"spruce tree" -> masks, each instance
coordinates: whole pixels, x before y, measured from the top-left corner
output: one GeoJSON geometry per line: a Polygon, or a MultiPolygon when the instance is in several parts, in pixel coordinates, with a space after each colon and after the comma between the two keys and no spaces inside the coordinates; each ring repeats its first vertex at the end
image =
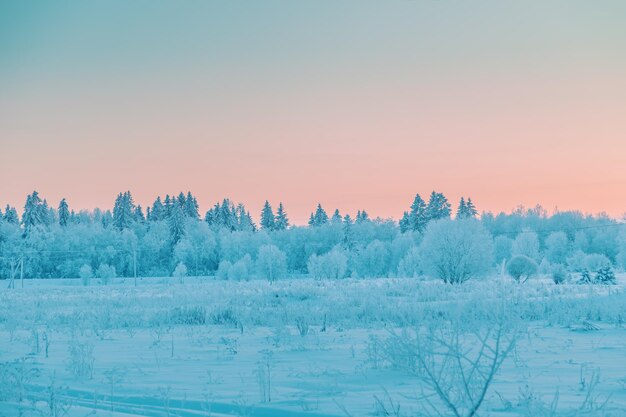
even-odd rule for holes
{"type": "Polygon", "coordinates": [[[186,218],[183,209],[177,199],[172,205],[171,209],[171,213],[168,219],[168,223],[170,234],[170,242],[172,246],[176,244],[183,237],[185,233],[185,227],[184,222],[186,218]]]}
{"type": "Polygon", "coordinates": [[[477,210],[473,203],[471,198],[468,198],[466,204],[466,209],[467,217],[470,217],[475,218],[478,214],[477,210]]]}
{"type": "Polygon", "coordinates": [[[59,225],[65,228],[68,224],[70,219],[70,214],[68,205],[65,198],[63,198],[60,203],[58,209],[59,225]]]}
{"type": "Polygon", "coordinates": [[[136,221],[140,222],[144,222],[146,220],[146,216],[145,218],[141,205],[137,205],[134,212],[134,216],[136,221]]]}
{"type": "Polygon", "coordinates": [[[428,222],[427,206],[425,202],[418,193],[416,195],[412,204],[410,213],[408,215],[408,228],[411,230],[420,232],[420,233],[424,231],[428,222]]]}
{"type": "Polygon", "coordinates": [[[196,198],[189,192],[188,191],[185,201],[185,211],[187,216],[196,219],[200,218],[199,217],[199,207],[196,198]]]}
{"type": "Polygon", "coordinates": [[[116,199],[113,211],[113,225],[120,231],[131,227],[132,224],[135,219],[135,206],[130,191],[119,194],[116,199]]]}
{"type": "Polygon", "coordinates": [[[328,223],[329,221],[328,215],[327,215],[326,211],[322,208],[321,204],[318,203],[314,218],[315,220],[315,225],[318,226],[324,225],[328,223]]]}
{"type": "Polygon", "coordinates": [[[308,221],[308,225],[311,226],[316,226],[316,221],[315,217],[313,213],[311,213],[308,221]]]}
{"type": "Polygon", "coordinates": [[[464,197],[461,197],[457,210],[456,214],[456,218],[461,219],[468,217],[468,213],[467,208],[464,197]]]}
{"type": "Polygon", "coordinates": [[[332,224],[341,224],[343,219],[338,209],[336,209],[333,214],[331,221],[332,224]]]}
{"type": "Polygon", "coordinates": [[[34,227],[45,224],[45,217],[46,213],[44,213],[45,208],[43,207],[43,203],[38,194],[36,190],[32,194],[27,196],[26,202],[24,208],[24,213],[22,217],[22,223],[24,227],[24,234],[28,234],[34,227]]]}
{"type": "Polygon", "coordinates": [[[15,224],[19,224],[19,217],[15,208],[7,204],[5,209],[4,220],[8,223],[15,224]]]}
{"type": "Polygon", "coordinates": [[[158,196],[154,202],[148,216],[148,220],[151,221],[155,221],[164,220],[166,216],[165,211],[165,207],[162,202],[160,196],[158,196]]]}
{"type": "Polygon", "coordinates": [[[275,226],[275,217],[273,212],[271,206],[267,200],[266,200],[263,207],[261,214],[260,223],[261,228],[268,231],[274,230],[275,226]]]}
{"type": "Polygon", "coordinates": [[[427,218],[429,221],[450,218],[451,208],[450,204],[444,194],[433,191],[431,194],[426,210],[427,218]]]}
{"type": "Polygon", "coordinates": [[[410,230],[410,218],[409,214],[406,210],[399,222],[399,226],[401,233],[404,233],[410,230]]]}
{"type": "Polygon", "coordinates": [[[288,228],[289,226],[289,221],[283,205],[281,201],[279,204],[275,219],[275,229],[278,230],[284,230],[288,228]]]}

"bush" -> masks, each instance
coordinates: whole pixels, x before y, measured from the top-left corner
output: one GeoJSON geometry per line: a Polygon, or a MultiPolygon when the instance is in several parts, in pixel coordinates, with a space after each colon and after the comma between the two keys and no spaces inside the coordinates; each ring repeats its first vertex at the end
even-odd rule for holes
{"type": "Polygon", "coordinates": [[[79,277],[81,278],[83,285],[87,286],[90,284],[91,280],[93,277],[93,271],[90,265],[86,264],[85,264],[79,268],[79,277]]]}
{"type": "Polygon", "coordinates": [[[111,279],[116,277],[116,272],[115,267],[107,264],[102,263],[102,264],[98,267],[97,274],[103,284],[106,285],[110,282],[111,279]]]}
{"type": "Polygon", "coordinates": [[[340,249],[334,249],[323,255],[318,256],[314,254],[310,257],[307,263],[307,269],[312,277],[318,279],[326,278],[333,279],[340,279],[345,277],[346,275],[348,259],[346,255],[340,249]]]}
{"type": "Polygon", "coordinates": [[[429,223],[419,249],[425,272],[448,283],[463,283],[473,276],[483,275],[491,267],[493,258],[493,244],[491,236],[481,223],[473,219],[452,220],[446,219],[429,223]]]}
{"type": "Polygon", "coordinates": [[[235,281],[247,280],[250,278],[252,266],[252,261],[250,256],[251,255],[247,254],[236,262],[228,269],[227,276],[229,280],[237,280],[235,281]]]}
{"type": "Polygon", "coordinates": [[[271,282],[279,278],[286,276],[287,270],[287,266],[286,255],[277,246],[269,244],[271,245],[264,245],[260,247],[257,259],[257,269],[260,277],[267,277],[271,282]]]}
{"type": "Polygon", "coordinates": [[[569,275],[564,265],[560,264],[555,264],[553,265],[552,265],[550,274],[552,279],[555,284],[561,284],[565,282],[569,279],[569,275]]]}
{"type": "Polygon", "coordinates": [[[589,254],[584,257],[583,263],[586,269],[590,271],[598,271],[602,269],[607,268],[611,269],[612,264],[608,257],[602,254],[589,254]]]}
{"type": "Polygon", "coordinates": [[[599,269],[596,274],[594,282],[598,284],[609,285],[616,285],[616,278],[613,270],[610,266],[606,266],[599,269]]]}
{"type": "Polygon", "coordinates": [[[422,273],[421,260],[419,250],[417,247],[412,247],[405,255],[401,260],[398,266],[398,276],[408,278],[416,278],[422,273]]]}
{"type": "Polygon", "coordinates": [[[173,277],[177,277],[178,278],[181,283],[186,275],[187,277],[187,268],[184,263],[180,262],[179,262],[172,274],[173,277]]]}
{"type": "Polygon", "coordinates": [[[532,259],[524,255],[517,255],[510,260],[507,265],[507,271],[514,280],[518,282],[525,282],[532,276],[536,274],[538,270],[538,266],[536,262],[532,259]]]}
{"type": "Polygon", "coordinates": [[[219,264],[216,274],[216,277],[220,279],[227,280],[229,272],[232,266],[231,262],[227,260],[222,260],[219,264]]]}

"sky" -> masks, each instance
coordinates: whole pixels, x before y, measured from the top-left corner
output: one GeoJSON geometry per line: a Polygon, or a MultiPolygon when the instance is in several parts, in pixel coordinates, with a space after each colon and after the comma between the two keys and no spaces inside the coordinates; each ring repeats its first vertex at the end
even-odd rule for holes
{"type": "Polygon", "coordinates": [[[0,203],[22,207],[27,194],[36,190],[54,206],[65,196],[73,209],[111,208],[118,192],[130,190],[138,204],[149,205],[156,196],[191,190],[198,198],[202,212],[224,197],[245,203],[257,217],[264,201],[283,202],[292,222],[305,223],[318,201],[328,210],[352,213],[365,208],[371,216],[399,218],[418,192],[426,198],[433,189],[445,193],[455,207],[461,196],[472,197],[479,211],[509,211],[519,205],[623,215],[626,204],[626,1],[401,1],[183,1],[41,1],[0,2],[0,203]]]}

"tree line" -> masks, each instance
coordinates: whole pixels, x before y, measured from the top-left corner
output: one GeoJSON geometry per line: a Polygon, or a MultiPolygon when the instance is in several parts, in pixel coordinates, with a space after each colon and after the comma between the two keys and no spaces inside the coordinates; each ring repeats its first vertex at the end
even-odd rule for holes
{"type": "Polygon", "coordinates": [[[264,204],[257,224],[244,204],[225,199],[211,207],[201,216],[196,197],[190,192],[157,197],[146,209],[135,203],[130,191],[119,193],[111,210],[74,211],[63,198],[55,209],[35,191],[27,196],[21,219],[14,207],[6,206],[0,213],[0,278],[11,275],[11,262],[23,258],[26,277],[59,278],[106,274],[110,276],[168,276],[174,273],[182,275],[215,276],[226,279],[247,279],[253,276],[274,278],[307,274],[318,278],[420,276],[424,274],[437,275],[431,263],[442,251],[435,237],[446,237],[445,246],[468,252],[462,261],[470,265],[472,260],[481,263],[481,268],[470,269],[469,276],[487,272],[516,256],[523,256],[537,265],[537,269],[546,273],[558,268],[573,272],[594,271],[602,267],[622,267],[626,262],[626,238],[618,221],[606,215],[592,216],[573,211],[549,214],[539,206],[532,209],[519,208],[510,213],[483,212],[480,216],[471,198],[461,198],[455,210],[444,194],[433,191],[426,201],[418,193],[398,222],[390,219],[371,218],[365,210],[359,210],[354,218],[335,209],[330,216],[320,204],[311,212],[307,226],[291,225],[285,206],[280,202],[275,211],[268,200],[264,204]]]}

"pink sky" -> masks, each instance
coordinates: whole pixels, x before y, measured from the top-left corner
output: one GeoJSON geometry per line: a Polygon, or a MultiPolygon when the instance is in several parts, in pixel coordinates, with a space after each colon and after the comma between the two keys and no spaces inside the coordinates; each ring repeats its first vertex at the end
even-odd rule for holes
{"type": "MultiPolygon", "coordinates": [[[[497,6],[487,10],[500,20],[448,10],[442,5],[410,5],[358,13],[357,17],[335,13],[317,33],[318,22],[295,22],[275,33],[231,31],[225,27],[204,38],[196,36],[205,23],[161,40],[157,49],[151,36],[135,38],[135,26],[118,28],[113,20],[93,28],[63,21],[67,15],[53,16],[26,39],[15,35],[15,51],[0,42],[0,51],[11,65],[0,76],[0,204],[23,206],[26,194],[36,189],[54,205],[64,196],[73,208],[111,208],[116,194],[128,189],[144,207],[160,195],[190,190],[198,197],[203,212],[224,196],[245,203],[257,217],[265,198],[276,206],[282,200],[293,222],[304,223],[318,201],[330,212],[336,208],[352,214],[363,208],[374,216],[399,218],[418,191],[425,199],[432,189],[445,193],[456,207],[459,196],[472,196],[480,210],[508,211],[520,204],[596,213],[602,211],[620,217],[626,210],[626,24],[610,10],[574,8],[565,16],[556,9],[523,11],[497,6]],[[432,26],[427,33],[414,28],[411,12],[432,26]],[[458,19],[446,32],[436,24],[458,19]]],[[[75,20],[83,22],[93,11],[79,11],[75,20]]],[[[261,16],[239,24],[254,28],[261,16]]],[[[144,23],[155,37],[158,29],[144,23]]]]}

